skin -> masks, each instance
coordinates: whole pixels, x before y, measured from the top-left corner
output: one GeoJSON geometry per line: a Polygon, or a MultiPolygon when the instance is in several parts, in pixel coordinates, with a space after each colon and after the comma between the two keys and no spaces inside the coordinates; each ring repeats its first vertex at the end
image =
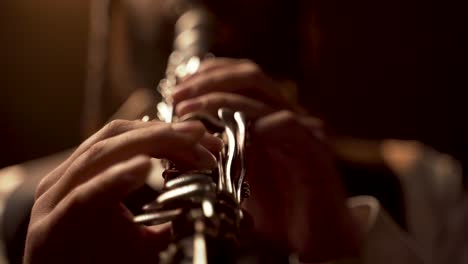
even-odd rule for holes
{"type": "Polygon", "coordinates": [[[198,72],[184,80],[173,95],[178,115],[199,111],[207,111],[215,114],[218,108],[223,107],[243,111],[250,119],[255,121],[250,132],[251,137],[247,178],[252,188],[252,197],[246,200],[245,207],[255,220],[256,230],[271,240],[281,243],[295,251],[305,261],[324,261],[343,256],[355,255],[358,249],[360,235],[352,217],[345,206],[344,190],[338,176],[329,147],[325,142],[323,123],[318,119],[305,115],[300,107],[280,96],[282,87],[270,77],[265,74],[253,61],[224,58],[216,58],[204,62],[198,72]]]}
{"type": "Polygon", "coordinates": [[[259,66],[248,60],[244,60],[225,58],[217,58],[204,61],[197,73],[185,78],[177,88],[173,95],[174,102],[177,104],[176,111],[179,116],[192,112],[204,110],[215,114],[218,108],[225,107],[245,112],[251,118],[256,118],[261,117],[282,109],[296,112],[300,112],[299,106],[289,102],[279,95],[280,86],[271,78],[262,72],[259,66]]]}
{"type": "Polygon", "coordinates": [[[154,263],[158,252],[167,245],[168,237],[167,229],[157,231],[134,224],[131,215],[121,202],[128,194],[143,186],[151,166],[150,157],[172,159],[179,167],[194,168],[208,168],[216,166],[215,158],[209,150],[218,151],[221,144],[218,139],[206,133],[202,123],[192,122],[171,125],[158,122],[114,121],[86,141],[61,165],[43,179],[36,192],[36,201],[33,208],[26,243],[24,263],[154,263]]]}
{"type": "MultiPolygon", "coordinates": [[[[324,140],[321,122],[316,119],[303,115],[294,104],[284,99],[276,92],[280,88],[274,80],[264,74],[252,61],[216,58],[204,62],[197,73],[184,79],[173,95],[178,116],[197,111],[215,112],[221,106],[243,111],[254,121],[250,133],[252,142],[248,150],[248,178],[252,191],[252,196],[245,204],[246,209],[253,217],[256,231],[266,238],[281,244],[299,255],[302,260],[315,262],[327,260],[357,252],[359,237],[351,217],[345,206],[344,192],[332,161],[332,156],[324,140]]],[[[36,200],[32,213],[25,250],[25,263],[155,263],[159,251],[167,245],[168,234],[167,229],[154,230],[134,225],[130,214],[121,202],[128,194],[142,186],[150,169],[150,157],[170,159],[180,168],[210,168],[217,165],[213,154],[219,151],[221,144],[218,139],[208,134],[201,123],[192,121],[178,124],[165,124],[157,122],[125,121],[114,121],[89,138],[60,166],[44,178],[37,190],[36,200]]]]}

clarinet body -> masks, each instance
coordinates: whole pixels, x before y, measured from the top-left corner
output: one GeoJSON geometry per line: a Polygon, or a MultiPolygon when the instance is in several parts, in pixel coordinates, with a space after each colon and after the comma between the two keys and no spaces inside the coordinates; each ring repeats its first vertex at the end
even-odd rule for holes
{"type": "Polygon", "coordinates": [[[202,264],[212,263],[279,263],[276,261],[259,261],[258,257],[252,262],[252,258],[246,262],[245,259],[258,254],[244,253],[251,251],[251,247],[245,246],[253,241],[249,237],[248,219],[241,208],[242,199],[249,197],[249,187],[244,181],[246,172],[245,153],[247,134],[247,121],[243,113],[220,108],[216,117],[201,113],[193,114],[179,118],[175,117],[171,95],[173,88],[181,78],[196,72],[201,62],[208,54],[214,37],[215,25],[213,17],[202,5],[191,4],[176,22],[175,31],[174,49],[168,60],[165,79],[160,81],[158,89],[163,99],[157,106],[158,119],[167,122],[182,122],[188,120],[201,120],[209,131],[220,137],[224,141],[224,146],[218,157],[218,168],[213,170],[180,172],[169,161],[163,176],[165,180],[164,188],[154,202],[147,205],[143,208],[144,213],[135,217],[134,222],[147,225],[158,225],[172,220],[173,240],[166,250],[160,253],[159,264],[185,263],[202,264]]]}

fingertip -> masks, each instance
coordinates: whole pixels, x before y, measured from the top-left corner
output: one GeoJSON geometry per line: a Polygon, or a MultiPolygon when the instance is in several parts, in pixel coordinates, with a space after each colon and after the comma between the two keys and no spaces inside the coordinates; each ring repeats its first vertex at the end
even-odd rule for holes
{"type": "Polygon", "coordinates": [[[211,153],[209,153],[209,159],[207,159],[208,163],[207,161],[207,168],[212,169],[216,168],[218,165],[218,163],[216,157],[211,153]]]}
{"type": "Polygon", "coordinates": [[[194,146],[193,150],[193,154],[195,158],[195,165],[200,169],[212,169],[217,167],[217,159],[210,150],[209,150],[204,146],[202,144],[198,144],[194,146]]]}
{"type": "Polygon", "coordinates": [[[217,161],[215,156],[206,148],[200,144],[195,144],[193,148],[188,151],[179,153],[172,157],[171,161],[174,162],[177,168],[188,169],[212,169],[217,167],[217,161]]]}
{"type": "Polygon", "coordinates": [[[216,169],[218,167],[218,163],[216,158],[211,152],[209,155],[209,158],[204,162],[202,166],[200,166],[200,169],[216,169]]]}
{"type": "Polygon", "coordinates": [[[223,144],[223,140],[218,137],[212,135],[208,133],[205,133],[205,134],[201,140],[201,144],[213,153],[219,153],[222,149],[224,142],[223,144]]]}

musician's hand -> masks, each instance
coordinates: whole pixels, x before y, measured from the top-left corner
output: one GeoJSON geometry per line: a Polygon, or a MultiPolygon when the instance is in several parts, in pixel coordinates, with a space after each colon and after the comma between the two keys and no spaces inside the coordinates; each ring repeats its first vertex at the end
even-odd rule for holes
{"type": "Polygon", "coordinates": [[[177,104],[176,113],[180,116],[189,113],[203,110],[215,114],[219,107],[226,107],[236,111],[243,111],[247,116],[255,118],[261,116],[271,113],[275,111],[284,109],[296,111],[300,111],[299,107],[283,96],[281,92],[286,90],[283,85],[266,75],[258,65],[249,60],[222,58],[215,58],[204,61],[196,73],[184,79],[181,84],[177,87],[173,95],[174,102],[177,104]]]}
{"type": "Polygon", "coordinates": [[[156,122],[124,121],[116,121],[111,123],[83,143],[65,162],[43,179],[36,193],[36,200],[33,208],[28,231],[25,253],[25,263],[156,263],[159,250],[167,246],[168,228],[157,231],[134,224],[131,215],[128,210],[121,202],[128,194],[144,185],[150,166],[150,157],[168,158],[180,166],[191,168],[204,168],[216,166],[215,158],[209,150],[219,151],[220,143],[217,139],[207,134],[202,124],[198,122],[187,122],[172,125],[156,122]]]}
{"type": "Polygon", "coordinates": [[[245,201],[246,208],[253,216],[256,229],[271,239],[282,242],[287,242],[287,246],[298,253],[306,261],[317,262],[328,260],[348,254],[356,253],[358,244],[358,231],[345,205],[345,194],[334,165],[331,152],[324,140],[321,124],[317,119],[302,117],[287,111],[282,111],[260,119],[254,124],[252,132],[251,148],[247,179],[251,186],[251,197],[245,201]]]}

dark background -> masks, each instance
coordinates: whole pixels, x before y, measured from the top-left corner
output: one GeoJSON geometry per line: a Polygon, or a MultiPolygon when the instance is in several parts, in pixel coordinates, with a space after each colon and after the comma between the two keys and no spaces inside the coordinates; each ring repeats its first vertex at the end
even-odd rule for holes
{"type": "MultiPolygon", "coordinates": [[[[347,1],[341,0],[312,1],[317,9],[317,24],[320,29],[320,46],[319,63],[310,63],[315,69],[313,84],[302,91],[313,112],[322,117],[340,134],[366,138],[395,138],[419,140],[441,151],[451,154],[466,164],[468,149],[467,138],[467,109],[464,92],[467,87],[467,19],[461,1],[385,0],[380,1],[366,0],[347,1]]],[[[0,2],[0,113],[1,117],[0,142],[0,167],[43,156],[78,144],[80,140],[80,120],[85,73],[89,8],[89,0],[25,0],[19,1],[5,0],[0,2]]]]}

